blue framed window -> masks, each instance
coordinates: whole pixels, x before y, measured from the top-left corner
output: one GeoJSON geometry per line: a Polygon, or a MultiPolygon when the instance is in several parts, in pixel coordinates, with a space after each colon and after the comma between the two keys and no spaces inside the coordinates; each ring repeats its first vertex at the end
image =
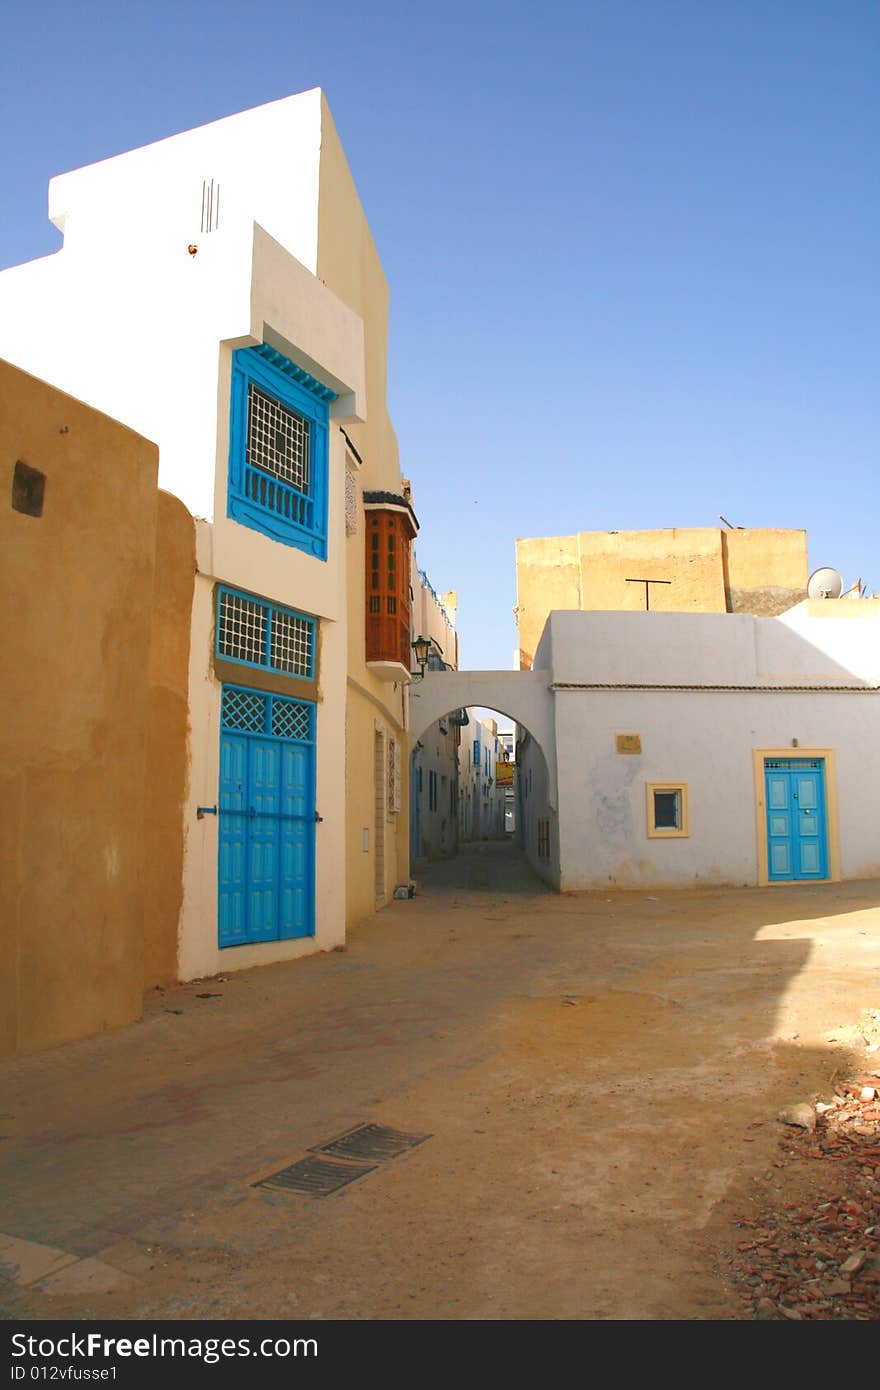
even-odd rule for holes
{"type": "Polygon", "coordinates": [[[336,395],[280,353],[264,344],[234,351],[232,361],[229,474],[227,511],[231,518],[281,543],[293,546],[326,561],[327,530],[329,407],[336,395]]]}
{"type": "Polygon", "coordinates": [[[481,765],[481,747],[479,739],[475,739],[473,745],[473,764],[478,767],[481,765]]]}
{"type": "Polygon", "coordinates": [[[218,586],[215,649],[216,657],[260,669],[311,680],[315,673],[316,620],[293,610],[274,605],[263,599],[223,586],[218,586]]]}

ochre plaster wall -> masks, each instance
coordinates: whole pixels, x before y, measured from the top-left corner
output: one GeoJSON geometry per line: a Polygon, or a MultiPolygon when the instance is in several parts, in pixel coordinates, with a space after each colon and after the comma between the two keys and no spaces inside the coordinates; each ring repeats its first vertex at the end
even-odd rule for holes
{"type": "Polygon", "coordinates": [[[808,575],[807,538],[805,530],[741,529],[721,532],[725,566],[725,583],[728,611],[763,616],[775,616],[806,598],[808,575]]]}
{"type": "Polygon", "coordinates": [[[145,849],[143,814],[158,460],[155,446],[114,421],[5,363],[0,363],[0,571],[6,613],[4,679],[6,715],[0,724],[3,970],[0,974],[0,1047],[5,1054],[45,1047],[137,1019],[142,1001],[145,849]],[[43,516],[25,515],[9,506],[17,459],[46,475],[43,516]]]}
{"type": "Polygon", "coordinates": [[[579,610],[581,606],[577,536],[564,537],[521,539],[516,540],[517,618],[519,635],[520,669],[531,669],[538,643],[549,613],[554,610],[579,610]]]}
{"type": "Polygon", "coordinates": [[[736,612],[769,617],[790,608],[805,597],[807,578],[807,548],[805,531],[772,529],[724,530],[713,528],[676,528],[651,531],[585,532],[570,537],[536,538],[517,541],[517,576],[520,667],[531,668],[538,640],[551,610],[609,611],[645,611],[646,585],[630,581],[653,580],[648,592],[651,612],[736,612]]]}
{"type": "Polygon", "coordinates": [[[160,490],[158,500],[150,648],[144,826],[146,865],[144,900],[144,988],[150,988],[176,981],[178,964],[178,931],[183,894],[184,814],[189,768],[188,674],[195,565],[195,525],[183,502],[160,490]]]}

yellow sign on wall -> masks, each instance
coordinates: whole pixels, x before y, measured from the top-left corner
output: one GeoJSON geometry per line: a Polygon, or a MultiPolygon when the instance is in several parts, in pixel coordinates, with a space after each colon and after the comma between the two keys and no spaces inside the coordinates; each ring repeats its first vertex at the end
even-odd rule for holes
{"type": "Polygon", "coordinates": [[[513,783],[513,774],[515,764],[510,762],[499,762],[496,765],[496,784],[500,787],[512,787],[513,783]]]}
{"type": "Polygon", "coordinates": [[[616,734],[616,751],[620,754],[640,754],[642,750],[640,735],[636,734],[616,734]]]}

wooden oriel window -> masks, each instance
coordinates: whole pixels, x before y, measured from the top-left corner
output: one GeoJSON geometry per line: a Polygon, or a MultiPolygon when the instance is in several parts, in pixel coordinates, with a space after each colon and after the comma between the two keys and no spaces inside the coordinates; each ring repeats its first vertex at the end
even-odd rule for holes
{"type": "Polygon", "coordinates": [[[387,509],[369,509],[366,514],[366,658],[368,662],[376,661],[400,663],[409,672],[411,662],[410,551],[413,529],[406,512],[387,509]]]}

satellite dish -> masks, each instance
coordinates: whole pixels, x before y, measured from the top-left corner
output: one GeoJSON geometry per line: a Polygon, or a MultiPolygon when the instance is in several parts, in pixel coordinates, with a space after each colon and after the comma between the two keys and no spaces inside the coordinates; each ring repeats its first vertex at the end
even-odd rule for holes
{"type": "Polygon", "coordinates": [[[841,595],[843,590],[843,580],[841,575],[836,569],[829,567],[823,567],[813,572],[808,581],[808,597],[813,599],[824,598],[838,599],[841,595]]]}

